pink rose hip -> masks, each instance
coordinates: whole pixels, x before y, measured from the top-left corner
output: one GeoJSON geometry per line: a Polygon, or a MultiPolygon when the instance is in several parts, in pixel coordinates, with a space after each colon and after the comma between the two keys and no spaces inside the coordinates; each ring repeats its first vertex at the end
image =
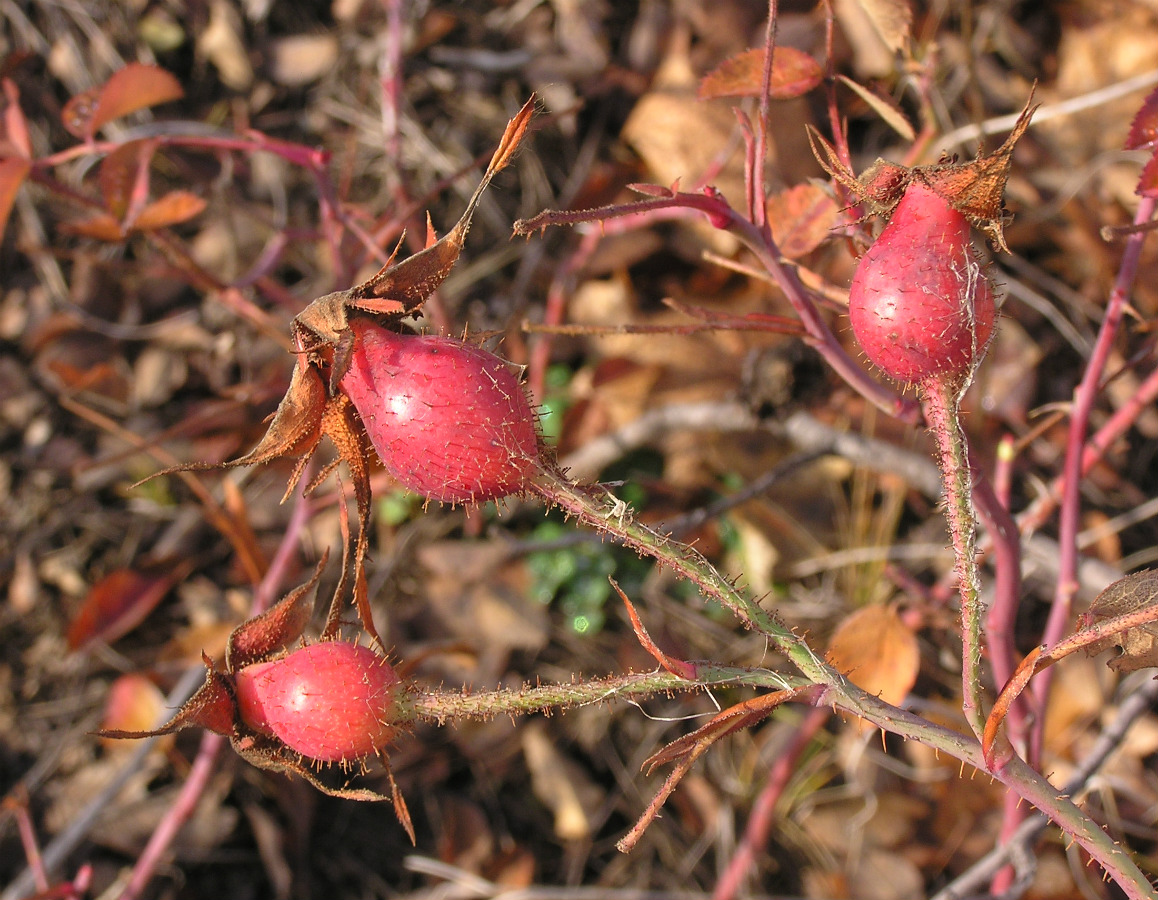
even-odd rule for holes
{"type": "Polygon", "coordinates": [[[981,357],[993,332],[996,313],[991,284],[974,257],[969,221],[938,194],[916,180],[908,186],[882,233],[859,261],[850,290],[849,313],[854,334],[868,358],[887,375],[907,384],[921,384],[931,378],[953,380],[967,376],[981,357]]]}
{"type": "Polygon", "coordinates": [[[538,467],[539,443],[535,414],[511,364],[483,349],[441,336],[397,334],[363,318],[350,322],[355,338],[350,364],[339,384],[358,412],[369,437],[387,470],[401,485],[429,499],[451,503],[470,503],[497,499],[523,491],[538,467]]]}
{"type": "Polygon", "coordinates": [[[368,757],[390,742],[396,730],[388,721],[400,681],[392,666],[370,648],[342,641],[330,641],[302,647],[278,659],[248,666],[235,673],[237,711],[242,722],[255,732],[276,737],[291,749],[311,759],[323,762],[350,762],[368,757]]]}

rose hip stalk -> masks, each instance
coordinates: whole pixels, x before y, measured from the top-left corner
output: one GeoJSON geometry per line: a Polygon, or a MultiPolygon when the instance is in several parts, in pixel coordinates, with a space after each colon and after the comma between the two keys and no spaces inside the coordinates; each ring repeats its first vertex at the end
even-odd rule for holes
{"type": "Polygon", "coordinates": [[[980,739],[985,725],[980,700],[980,611],[972,485],[966,441],[959,419],[959,402],[994,332],[996,313],[992,287],[976,258],[971,239],[971,224],[987,233],[997,248],[1008,251],[1002,230],[1003,196],[1015,144],[1024,132],[1035,109],[1028,101],[1006,141],[994,153],[966,163],[946,162],[907,169],[880,159],[858,179],[842,162],[835,148],[813,131],[813,150],[824,169],[873,215],[886,219],[886,226],[858,264],[850,289],[849,314],[854,333],[867,358],[893,379],[916,386],[924,402],[926,418],[935,436],[946,494],[948,521],[955,551],[962,608],[964,710],[972,728],[980,739]]]}
{"type": "Polygon", "coordinates": [[[938,446],[938,455],[946,490],[947,514],[955,551],[962,607],[964,709],[977,734],[985,716],[980,706],[980,591],[975,559],[976,547],[975,518],[966,439],[958,417],[960,399],[993,334],[996,313],[991,284],[975,257],[968,220],[943,197],[915,180],[906,189],[884,230],[859,262],[850,288],[849,313],[855,337],[870,360],[888,375],[904,383],[916,385],[924,401],[926,416],[938,446]]]}

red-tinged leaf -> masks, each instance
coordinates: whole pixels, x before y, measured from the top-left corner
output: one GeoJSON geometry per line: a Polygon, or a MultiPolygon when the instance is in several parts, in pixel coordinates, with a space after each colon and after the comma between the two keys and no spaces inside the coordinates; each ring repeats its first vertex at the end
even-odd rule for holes
{"type": "Polygon", "coordinates": [[[1142,169],[1136,189],[1136,193],[1141,196],[1152,198],[1158,197],[1158,151],[1147,162],[1142,169]]]}
{"type": "MultiPolygon", "coordinates": [[[[701,80],[698,95],[701,100],[732,96],[745,97],[759,97],[762,91],[765,49],[754,48],[727,59],[701,80]]],[[[770,87],[771,99],[789,99],[801,96],[816,87],[823,80],[823,71],[819,63],[810,55],[792,47],[778,46],[774,50],[770,87]]]]}
{"type": "Polygon", "coordinates": [[[187,564],[176,569],[170,568],[141,571],[129,569],[115,570],[93,586],[68,629],[68,642],[71,649],[80,649],[98,640],[110,643],[126,634],[142,622],[168,592],[190,570],[187,564]]]}
{"type": "Polygon", "coordinates": [[[99,101],[100,87],[90,89],[74,96],[66,103],[61,113],[62,122],[66,130],[76,138],[86,140],[91,137],[92,131],[90,126],[96,111],[99,101]]]}
{"type": "Polygon", "coordinates": [[[118,243],[126,237],[120,220],[108,213],[100,212],[86,219],[67,222],[62,222],[58,227],[64,232],[83,236],[111,243],[118,243]]]}
{"type": "Polygon", "coordinates": [[[828,239],[839,212],[839,207],[829,192],[816,183],[809,182],[797,185],[769,197],[767,204],[767,220],[782,254],[791,259],[796,259],[814,250],[828,239]]]}
{"type": "Polygon", "coordinates": [[[3,91],[7,102],[4,110],[3,121],[3,131],[0,135],[0,156],[17,155],[26,159],[32,159],[31,142],[27,126],[27,121],[19,102],[19,92],[15,84],[6,77],[3,81],[3,91]]]}
{"type": "Polygon", "coordinates": [[[6,229],[6,225],[18,190],[29,173],[31,166],[27,160],[13,157],[0,160],[0,240],[2,240],[6,229]]]}
{"type": "Polygon", "coordinates": [[[65,107],[62,116],[65,127],[76,137],[89,140],[107,123],[136,111],[180,98],[185,94],[175,76],[159,67],[137,63],[131,63],[112,75],[102,87],[85,92],[71,99],[65,107]]]}
{"type": "Polygon", "coordinates": [[[704,725],[690,733],[670,742],[643,762],[642,768],[649,773],[656,767],[689,756],[698,757],[709,746],[721,738],[757,724],[785,703],[792,700],[811,688],[806,687],[781,690],[742,701],[716,714],[704,725]]]}
{"type": "Polygon", "coordinates": [[[106,210],[119,221],[123,221],[134,200],[134,188],[138,181],[141,168],[148,165],[155,150],[155,144],[150,141],[131,141],[116,148],[102,161],[98,174],[98,182],[106,210]]]}
{"type": "Polygon", "coordinates": [[[207,204],[204,199],[190,192],[177,190],[166,194],[145,208],[133,224],[135,229],[142,231],[149,231],[181,223],[195,217],[203,211],[207,204]]]}
{"type": "Polygon", "coordinates": [[[1133,121],[1125,145],[1125,149],[1130,150],[1140,149],[1158,141],[1158,87],[1147,96],[1133,121]]]}

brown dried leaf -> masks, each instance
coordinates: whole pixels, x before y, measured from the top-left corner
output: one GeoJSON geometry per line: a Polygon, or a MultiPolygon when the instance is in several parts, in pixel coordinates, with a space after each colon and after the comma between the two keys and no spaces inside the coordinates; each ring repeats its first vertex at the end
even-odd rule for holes
{"type": "Polygon", "coordinates": [[[535,797],[553,812],[555,837],[565,841],[584,840],[593,832],[593,821],[604,799],[604,793],[582,769],[569,760],[554,744],[541,723],[530,723],[521,730],[522,749],[531,777],[531,786],[535,797]]]}
{"type": "MultiPolygon", "coordinates": [[[[1158,606],[1158,571],[1147,570],[1128,575],[1106,588],[1093,602],[1087,615],[1088,625],[1093,626],[1100,622],[1128,614],[1142,613],[1158,606]]],[[[1108,663],[1115,671],[1128,672],[1158,665],[1158,624],[1150,623],[1132,627],[1089,644],[1086,649],[1091,655],[1116,647],[1121,649],[1121,654],[1108,663]]]]}
{"type": "Polygon", "coordinates": [[[148,571],[121,569],[110,573],[93,586],[71,622],[67,636],[70,649],[78,650],[98,640],[110,643],[125,635],[143,621],[174,585],[190,571],[191,566],[187,563],[179,566],[156,567],[148,571]]]}
{"type": "Polygon", "coordinates": [[[841,74],[838,79],[860,97],[877,115],[906,141],[913,141],[916,136],[914,129],[902,111],[891,99],[881,96],[874,91],[841,74]]]}
{"type": "Polygon", "coordinates": [[[104,124],[138,110],[181,98],[184,93],[179,81],[170,73],[156,66],[134,63],[130,63],[110,77],[103,86],[75,96],[67,103],[62,113],[63,124],[70,134],[89,141],[104,124]]]}
{"type": "Polygon", "coordinates": [[[797,185],[770,196],[766,205],[768,221],[771,227],[774,239],[783,255],[792,259],[800,258],[815,249],[827,240],[836,222],[839,209],[831,194],[817,183],[810,182],[797,185]]]}
{"type": "Polygon", "coordinates": [[[916,680],[920,664],[919,650],[915,634],[903,623],[893,607],[873,605],[857,610],[840,624],[831,640],[827,658],[831,665],[867,692],[895,705],[900,703],[912,688],[916,680]]]}
{"type": "Polygon", "coordinates": [[[164,195],[144,208],[133,224],[136,229],[143,231],[155,230],[184,222],[198,215],[205,209],[207,202],[196,194],[181,190],[175,190],[164,195]]]}
{"type": "Polygon", "coordinates": [[[866,13],[878,35],[888,48],[895,53],[901,50],[909,37],[912,19],[912,11],[909,3],[904,0],[857,0],[858,4],[866,13]]]}
{"type": "MultiPolygon", "coordinates": [[[[724,97],[761,97],[766,53],[764,48],[754,48],[727,59],[701,80],[698,92],[699,100],[706,100],[724,97]]],[[[808,54],[793,47],[777,46],[774,51],[770,84],[770,98],[778,100],[799,97],[816,87],[823,80],[823,70],[818,62],[808,54]]]]}

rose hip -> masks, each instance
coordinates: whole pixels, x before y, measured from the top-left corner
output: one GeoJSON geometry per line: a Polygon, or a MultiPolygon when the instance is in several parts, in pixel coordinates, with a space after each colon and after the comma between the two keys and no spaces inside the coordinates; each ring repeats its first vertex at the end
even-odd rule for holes
{"type": "Polygon", "coordinates": [[[967,377],[981,357],[993,332],[996,311],[991,285],[974,256],[969,221],[938,194],[916,180],[909,185],[879,237],[859,261],[850,290],[849,312],[854,334],[869,359],[889,376],[908,384],[921,384],[932,378],[950,381],[967,377]]]}
{"type": "Polygon", "coordinates": [[[401,485],[429,499],[456,504],[497,499],[523,491],[539,464],[539,441],[536,418],[512,365],[483,349],[441,336],[397,334],[365,319],[354,319],[350,324],[355,336],[350,365],[341,378],[341,387],[355,407],[385,467],[401,485]]]}
{"type": "Polygon", "coordinates": [[[308,758],[322,762],[350,762],[367,757],[391,741],[396,729],[387,723],[400,680],[393,668],[372,649],[343,641],[332,641],[304,646],[278,659],[244,667],[235,674],[237,711],[242,722],[254,731],[279,738],[286,746],[308,758]]]}

